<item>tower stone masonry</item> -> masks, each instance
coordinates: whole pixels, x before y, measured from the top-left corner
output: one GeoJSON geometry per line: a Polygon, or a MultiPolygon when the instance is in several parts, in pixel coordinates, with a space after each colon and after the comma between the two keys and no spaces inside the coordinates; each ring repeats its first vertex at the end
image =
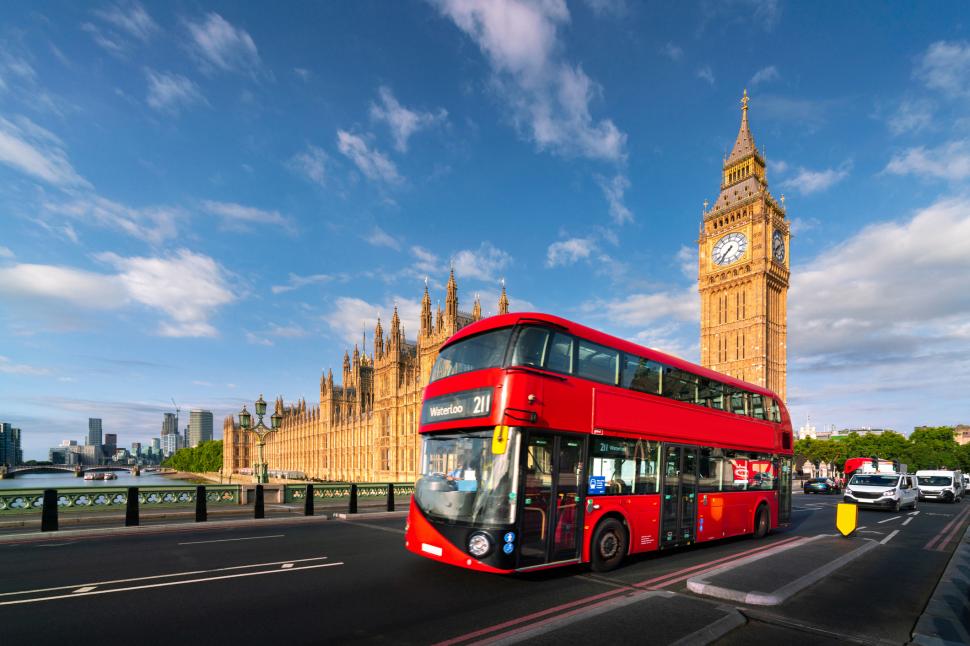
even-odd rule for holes
{"type": "MultiPolygon", "coordinates": [[[[311,478],[340,481],[366,482],[411,481],[416,479],[419,453],[418,430],[423,390],[430,380],[431,368],[443,343],[460,329],[481,318],[481,303],[475,298],[472,314],[460,311],[457,284],[452,270],[446,288],[445,310],[438,306],[433,315],[431,298],[426,284],[422,299],[417,340],[407,341],[396,306],[386,331],[379,318],[374,330],[372,355],[368,356],[363,348],[355,346],[353,353],[344,352],[340,381],[336,383],[332,369],[321,375],[319,405],[309,405],[302,399],[290,405],[282,405],[284,417],[280,430],[266,437],[265,456],[269,470],[298,471],[311,478]]],[[[225,418],[223,427],[224,449],[223,474],[237,473],[244,468],[252,468],[257,455],[254,435],[240,429],[233,416],[225,418]]],[[[503,283],[498,306],[498,314],[508,314],[509,303],[503,283]]]]}
{"type": "Polygon", "coordinates": [[[769,193],[764,152],[757,149],[748,121],[748,96],[745,90],[741,103],[742,117],[737,139],[729,156],[724,159],[720,194],[709,209],[706,201],[698,242],[698,285],[701,301],[701,324],[700,329],[701,365],[768,388],[786,400],[787,338],[787,296],[790,274],[790,225],[787,219],[783,195],[780,202],[769,193]]]}

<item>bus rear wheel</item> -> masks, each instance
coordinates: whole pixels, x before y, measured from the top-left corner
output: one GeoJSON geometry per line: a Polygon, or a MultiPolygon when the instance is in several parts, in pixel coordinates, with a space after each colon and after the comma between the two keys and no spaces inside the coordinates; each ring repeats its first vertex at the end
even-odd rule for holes
{"type": "Polygon", "coordinates": [[[763,504],[758,507],[755,517],[753,536],[755,539],[760,539],[766,536],[770,528],[770,519],[768,509],[766,505],[763,504]]]}
{"type": "Polygon", "coordinates": [[[598,572],[605,572],[615,569],[622,561],[625,555],[627,542],[627,533],[622,523],[613,518],[608,518],[599,523],[594,531],[591,548],[591,570],[598,572]]]}

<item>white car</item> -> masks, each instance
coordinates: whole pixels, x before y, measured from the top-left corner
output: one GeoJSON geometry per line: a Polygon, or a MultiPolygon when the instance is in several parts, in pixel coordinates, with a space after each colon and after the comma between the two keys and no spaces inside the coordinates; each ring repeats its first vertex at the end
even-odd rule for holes
{"type": "Polygon", "coordinates": [[[895,512],[907,507],[916,509],[918,503],[919,491],[915,476],[911,474],[885,473],[856,473],[850,480],[844,492],[844,501],[862,506],[870,506],[890,509],[895,512]]]}
{"type": "Polygon", "coordinates": [[[960,502],[964,492],[964,477],[959,471],[945,470],[919,470],[916,474],[918,483],[920,500],[937,500],[952,503],[960,502]]]}

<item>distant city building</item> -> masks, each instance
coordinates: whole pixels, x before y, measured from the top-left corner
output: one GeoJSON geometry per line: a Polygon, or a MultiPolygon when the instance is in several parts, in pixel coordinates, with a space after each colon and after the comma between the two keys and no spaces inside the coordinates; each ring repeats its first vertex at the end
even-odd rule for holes
{"type": "Polygon", "coordinates": [[[161,433],[163,436],[171,434],[177,434],[178,430],[177,421],[177,416],[173,413],[165,413],[164,416],[161,433]]]}
{"type": "Polygon", "coordinates": [[[74,446],[78,445],[76,440],[72,440],[64,439],[66,440],[62,440],[60,446],[63,447],[74,446]]]}
{"type": "Polygon", "coordinates": [[[188,446],[193,448],[204,442],[211,441],[213,436],[213,413],[207,410],[195,409],[190,412],[190,423],[187,434],[187,442],[188,446]]]}
{"type": "Polygon", "coordinates": [[[157,452],[160,451],[161,446],[160,442],[160,438],[152,438],[151,441],[150,448],[157,452]]]}
{"type": "Polygon", "coordinates": [[[140,442],[133,442],[131,446],[131,452],[133,456],[137,457],[141,455],[141,450],[142,446],[140,442]]]}
{"type": "Polygon", "coordinates": [[[107,433],[104,435],[103,454],[106,458],[112,459],[117,449],[117,434],[111,433],[107,433]]]}
{"type": "Polygon", "coordinates": [[[810,417],[804,426],[799,428],[797,432],[797,439],[801,440],[804,439],[817,439],[816,427],[811,424],[810,417]]]}
{"type": "Polygon", "coordinates": [[[89,426],[88,431],[87,444],[100,446],[102,443],[102,420],[99,418],[89,418],[88,422],[89,426]]]}
{"type": "Polygon", "coordinates": [[[970,425],[957,425],[954,429],[954,438],[958,444],[962,445],[970,443],[970,425]]]}
{"type": "Polygon", "coordinates": [[[88,444],[78,448],[80,448],[80,464],[87,466],[96,466],[104,463],[101,445],[88,444]]]}
{"type": "Polygon", "coordinates": [[[167,434],[162,436],[161,441],[161,452],[164,457],[168,457],[180,449],[184,447],[183,437],[178,432],[167,434]]]}
{"type": "Polygon", "coordinates": [[[14,427],[10,423],[0,422],[0,465],[8,465],[13,466],[23,463],[23,457],[21,441],[21,429],[14,427]]]}

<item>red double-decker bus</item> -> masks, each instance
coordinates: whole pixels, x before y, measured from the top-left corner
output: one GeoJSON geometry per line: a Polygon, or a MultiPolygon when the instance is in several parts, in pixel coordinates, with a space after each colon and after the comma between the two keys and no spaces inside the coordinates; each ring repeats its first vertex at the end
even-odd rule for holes
{"type": "Polygon", "coordinates": [[[441,348],[424,395],[420,431],[422,442],[420,473],[410,508],[405,539],[408,550],[429,558],[481,571],[511,573],[587,561],[598,572],[617,567],[625,556],[749,533],[759,537],[790,520],[792,432],[788,411],[770,391],[552,315],[516,313],[488,318],[463,328],[441,348]]]}

